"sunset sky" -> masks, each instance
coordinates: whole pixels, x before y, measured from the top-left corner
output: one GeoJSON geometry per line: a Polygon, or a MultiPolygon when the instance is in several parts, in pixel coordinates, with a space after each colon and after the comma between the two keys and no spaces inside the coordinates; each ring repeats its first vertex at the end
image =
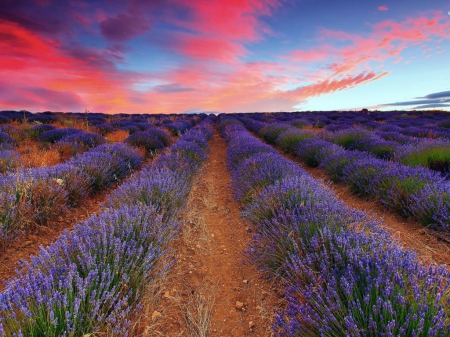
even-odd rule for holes
{"type": "Polygon", "coordinates": [[[386,110],[436,108],[450,110],[450,0],[340,1],[322,0],[90,0],[0,0],[0,110],[59,111],[85,111],[111,113],[235,112],[358,109],[364,108],[386,110]]]}

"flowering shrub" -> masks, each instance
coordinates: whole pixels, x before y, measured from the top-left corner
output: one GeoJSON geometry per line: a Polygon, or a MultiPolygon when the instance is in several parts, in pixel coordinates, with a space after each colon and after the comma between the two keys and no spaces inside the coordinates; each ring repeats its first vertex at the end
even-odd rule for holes
{"type": "Polygon", "coordinates": [[[391,141],[387,141],[377,137],[373,136],[372,137],[360,139],[355,141],[349,148],[351,150],[366,151],[371,153],[378,158],[388,160],[393,159],[395,152],[399,146],[397,142],[391,141]]]}
{"type": "Polygon", "coordinates": [[[200,147],[189,135],[188,137],[184,137],[177,142],[171,147],[171,151],[176,152],[181,152],[185,158],[200,163],[207,159],[207,155],[205,150],[200,147]],[[191,139],[189,142],[189,137],[191,139]]]}
{"type": "Polygon", "coordinates": [[[295,129],[297,128],[291,126],[291,125],[283,123],[272,123],[264,127],[259,130],[258,135],[264,139],[266,141],[271,144],[274,144],[279,135],[284,132],[290,129],[295,129]]]}
{"type": "Polygon", "coordinates": [[[2,224],[8,223],[12,233],[18,229],[22,229],[31,223],[39,225],[45,225],[51,216],[56,217],[64,213],[67,202],[67,191],[59,184],[43,169],[36,169],[22,170],[3,178],[0,183],[0,191],[6,195],[14,196],[11,198],[7,198],[8,203],[12,202],[12,204],[5,206],[7,208],[1,210],[3,220],[2,224]],[[15,223],[16,220],[22,223],[15,223]]]}
{"type": "MultiPolygon", "coordinates": [[[[167,244],[174,236],[179,228],[178,215],[185,204],[191,181],[199,165],[170,169],[164,168],[163,158],[169,158],[174,154],[183,159],[183,146],[167,155],[161,156],[142,172],[126,181],[114,195],[119,198],[125,198],[124,203],[116,203],[113,195],[108,199],[109,207],[76,226],[71,234],[67,231],[46,249],[42,248],[40,252],[17,277],[8,283],[4,292],[0,294],[0,335],[15,336],[85,336],[101,331],[113,336],[128,336],[132,330],[131,318],[142,309],[141,300],[146,286],[162,276],[168,270],[158,262],[163,259],[167,244]],[[142,188],[141,184],[149,187],[150,195],[130,193],[133,187],[142,188]]],[[[195,127],[209,134],[211,125],[206,121],[195,127]]],[[[121,156],[127,155],[127,151],[122,151],[121,156]]],[[[102,145],[106,150],[112,150],[102,145]]]]}
{"type": "Polygon", "coordinates": [[[172,137],[167,133],[161,129],[154,127],[151,127],[147,128],[146,132],[158,138],[165,147],[168,146],[170,146],[172,142],[172,137]]]}
{"type": "Polygon", "coordinates": [[[430,169],[440,172],[445,176],[450,176],[450,141],[446,140],[434,140],[424,139],[419,142],[405,145],[399,148],[396,153],[395,160],[402,164],[415,167],[416,166],[428,167],[430,169]]]}
{"type": "Polygon", "coordinates": [[[82,131],[78,129],[72,128],[64,128],[62,129],[55,129],[43,132],[39,137],[39,140],[43,142],[51,143],[55,143],[60,140],[67,136],[77,133],[81,133],[82,131]]]}
{"type": "Polygon", "coordinates": [[[329,136],[329,140],[336,144],[341,146],[347,149],[351,149],[355,142],[362,139],[370,138],[370,133],[363,129],[357,128],[349,128],[344,130],[338,131],[334,133],[329,136]]]}
{"type": "Polygon", "coordinates": [[[114,335],[124,335],[130,324],[129,317],[139,303],[145,283],[161,276],[154,267],[162,253],[166,232],[173,230],[173,223],[163,221],[153,208],[124,207],[119,210],[105,211],[98,216],[94,216],[75,227],[73,233],[66,232],[46,249],[42,248],[38,256],[33,258],[26,271],[10,282],[5,292],[0,295],[0,320],[7,335],[14,336],[50,336],[75,335],[80,336],[109,328],[114,335]]]}
{"type": "Polygon", "coordinates": [[[324,169],[328,177],[333,181],[337,182],[341,182],[343,178],[343,172],[347,167],[352,165],[353,163],[363,159],[364,158],[369,158],[371,155],[361,152],[344,150],[334,154],[328,157],[322,161],[319,167],[324,169]]]}
{"type": "Polygon", "coordinates": [[[257,133],[265,126],[265,123],[262,122],[251,118],[245,118],[243,117],[239,119],[245,126],[248,130],[252,132],[257,133]]]}
{"type": "Polygon", "coordinates": [[[237,199],[245,202],[252,199],[254,195],[258,194],[260,189],[281,179],[288,176],[297,174],[299,170],[298,166],[288,162],[283,161],[279,162],[279,155],[271,153],[258,153],[253,155],[239,163],[232,172],[233,184],[237,199]]]}
{"type": "MultiPolygon", "coordinates": [[[[415,197],[423,190],[425,186],[442,185],[447,185],[446,181],[437,173],[420,167],[412,168],[401,165],[392,165],[380,174],[377,180],[376,194],[378,199],[386,206],[390,208],[404,216],[414,216],[416,212],[411,212],[411,207],[415,202],[415,197]]],[[[430,204],[422,204],[420,208],[425,208],[430,207],[430,204]]]]}
{"type": "Polygon", "coordinates": [[[70,144],[80,145],[83,147],[87,149],[95,147],[103,144],[107,142],[106,141],[102,136],[95,133],[85,132],[77,132],[79,133],[72,134],[64,137],[56,143],[59,144],[63,143],[70,144]]]}
{"type": "Polygon", "coordinates": [[[147,156],[153,156],[156,152],[164,147],[164,145],[159,138],[155,135],[151,133],[145,132],[136,132],[127,137],[124,142],[134,147],[139,148],[143,148],[145,151],[147,156]]]}
{"type": "Polygon", "coordinates": [[[106,201],[106,207],[119,209],[126,205],[140,205],[153,206],[161,214],[164,212],[171,214],[176,210],[182,207],[186,199],[190,187],[187,180],[180,181],[177,172],[166,168],[150,167],[141,171],[128,182],[123,184],[109,195],[106,201]]]}
{"type": "Polygon", "coordinates": [[[6,135],[13,136],[15,134],[20,133],[20,130],[19,130],[13,126],[8,124],[3,124],[5,125],[0,125],[0,132],[3,133],[8,134],[6,135]]]}
{"type": "Polygon", "coordinates": [[[14,139],[13,139],[8,135],[6,133],[0,132],[0,150],[3,149],[10,149],[16,145],[16,143],[14,139]]]}
{"type": "Polygon", "coordinates": [[[187,121],[183,120],[179,120],[163,126],[168,129],[174,136],[178,136],[184,133],[190,129],[192,128],[192,124],[187,121]]]}
{"type": "Polygon", "coordinates": [[[81,167],[74,166],[73,164],[69,164],[61,164],[51,167],[45,168],[50,177],[60,185],[63,186],[67,193],[67,205],[70,207],[74,207],[78,205],[82,200],[92,192],[91,188],[90,179],[88,172],[84,171],[81,167]]]}
{"type": "Polygon", "coordinates": [[[311,138],[309,139],[305,139],[299,142],[295,147],[293,152],[297,156],[303,160],[309,165],[316,167],[320,165],[323,161],[331,155],[336,154],[344,150],[341,146],[336,145],[327,141],[315,138],[311,138]]]}
{"type": "Polygon", "coordinates": [[[300,141],[306,139],[311,138],[315,135],[312,132],[304,130],[292,129],[288,129],[280,134],[275,141],[275,145],[285,152],[293,153],[295,148],[300,141]]]}
{"type": "Polygon", "coordinates": [[[95,129],[103,136],[104,136],[112,132],[114,132],[115,129],[114,128],[112,125],[104,123],[100,123],[102,124],[97,124],[95,125],[95,129]]]}
{"type": "MultiPolygon", "coordinates": [[[[447,336],[450,332],[447,323],[448,301],[450,275],[444,267],[426,266],[416,261],[415,254],[398,246],[378,223],[369,218],[365,214],[346,207],[316,181],[301,170],[278,179],[266,179],[275,168],[267,165],[267,172],[259,172],[250,184],[256,188],[260,183],[264,185],[252,199],[243,203],[243,216],[253,224],[255,232],[254,240],[248,252],[250,260],[254,262],[282,287],[288,305],[276,313],[273,325],[275,336],[361,336],[363,331],[365,336],[447,336]]],[[[233,160],[233,152],[240,144],[234,139],[246,139],[247,143],[239,143],[246,147],[258,146],[259,141],[244,134],[246,130],[236,129],[230,133],[230,146],[227,153],[227,161],[233,160]]],[[[234,183],[236,193],[240,186],[237,182],[239,163],[229,163],[234,183]]],[[[274,165],[288,165],[287,160],[276,154],[271,154],[274,165]]],[[[247,162],[260,155],[256,154],[245,159],[241,163],[247,162]]],[[[366,157],[367,169],[372,167],[366,157]]],[[[258,166],[264,171],[265,166],[258,166]]]]}
{"type": "Polygon", "coordinates": [[[342,171],[342,181],[346,183],[354,193],[363,196],[376,196],[377,194],[378,184],[381,177],[384,172],[389,169],[392,169],[392,164],[380,159],[369,157],[356,161],[351,164],[346,166],[342,171]]]}
{"type": "Polygon", "coordinates": [[[89,176],[90,188],[92,191],[97,192],[102,190],[111,184],[117,181],[130,173],[132,169],[127,162],[116,158],[112,153],[95,151],[96,152],[88,152],[75,156],[69,163],[77,167],[78,167],[89,176]]]}
{"type": "Polygon", "coordinates": [[[54,130],[57,128],[55,126],[48,124],[39,124],[34,126],[28,131],[31,138],[34,139],[38,139],[41,135],[43,133],[49,131],[54,130]]]}
{"type": "Polygon", "coordinates": [[[13,171],[22,165],[22,163],[21,159],[19,155],[16,151],[8,150],[0,150],[0,174],[4,174],[8,172],[13,171]]]}
{"type": "Polygon", "coordinates": [[[101,145],[92,150],[76,156],[66,163],[55,166],[21,170],[0,178],[0,192],[3,196],[2,200],[3,206],[0,211],[1,231],[1,246],[7,245],[17,232],[26,229],[30,224],[45,225],[51,220],[56,218],[64,213],[67,207],[76,205],[88,194],[100,191],[112,183],[126,176],[142,163],[142,158],[138,152],[123,144],[118,143],[113,145],[101,145]]]}
{"type": "Polygon", "coordinates": [[[381,138],[388,141],[394,141],[401,144],[405,144],[409,142],[410,142],[411,138],[407,136],[401,134],[397,132],[382,131],[378,131],[374,133],[379,136],[381,138]]]}
{"type": "Polygon", "coordinates": [[[128,132],[130,135],[135,133],[140,132],[140,130],[137,126],[133,125],[124,125],[126,126],[122,126],[118,127],[118,130],[128,131],[128,132]]]}
{"type": "Polygon", "coordinates": [[[290,124],[295,127],[301,129],[305,128],[312,125],[305,119],[299,118],[295,119],[294,118],[291,122],[290,120],[290,124]]]}

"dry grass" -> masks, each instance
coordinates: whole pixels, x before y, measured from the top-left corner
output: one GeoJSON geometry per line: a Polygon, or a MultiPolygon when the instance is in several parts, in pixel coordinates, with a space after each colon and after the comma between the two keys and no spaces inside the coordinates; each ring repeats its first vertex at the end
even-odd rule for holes
{"type": "Polygon", "coordinates": [[[74,128],[88,132],[92,132],[96,133],[96,131],[93,125],[91,125],[85,121],[83,120],[76,120],[73,118],[69,116],[66,117],[68,118],[59,121],[53,124],[55,126],[59,128],[67,128],[69,127],[74,128]]]}
{"type": "Polygon", "coordinates": [[[189,337],[205,337],[209,336],[209,330],[210,330],[216,291],[219,285],[217,284],[209,284],[203,281],[201,285],[196,287],[192,287],[188,292],[188,298],[184,302],[178,303],[178,305],[184,319],[189,337]]]}
{"type": "Polygon", "coordinates": [[[63,161],[61,154],[56,148],[48,148],[44,147],[41,143],[29,140],[20,143],[16,150],[20,155],[24,166],[29,168],[36,167],[53,166],[63,161]]]}
{"type": "Polygon", "coordinates": [[[170,316],[172,311],[174,311],[174,307],[170,306],[167,306],[162,302],[167,300],[167,298],[163,296],[166,292],[168,284],[170,281],[171,277],[168,272],[175,261],[172,256],[164,255],[159,263],[157,274],[161,274],[161,276],[153,279],[153,282],[148,285],[143,298],[143,308],[141,312],[137,312],[136,315],[137,319],[133,319],[133,325],[130,332],[130,336],[140,336],[144,337],[165,336],[164,327],[165,319],[170,316]],[[156,318],[155,312],[159,313],[161,315],[156,318]]]}
{"type": "Polygon", "coordinates": [[[129,132],[127,131],[121,130],[117,130],[106,135],[105,138],[106,139],[111,143],[122,142],[129,136],[129,132]]]}

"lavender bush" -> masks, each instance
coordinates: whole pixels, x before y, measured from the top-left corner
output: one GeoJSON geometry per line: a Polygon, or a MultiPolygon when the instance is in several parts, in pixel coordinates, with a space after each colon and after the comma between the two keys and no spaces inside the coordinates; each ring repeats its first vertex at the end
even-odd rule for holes
{"type": "Polygon", "coordinates": [[[55,143],[60,140],[67,136],[82,132],[81,130],[73,128],[63,128],[61,129],[55,129],[43,132],[39,137],[39,140],[43,142],[51,143],[55,143]]]}
{"type": "Polygon", "coordinates": [[[0,172],[1,174],[5,174],[8,172],[13,171],[20,167],[22,163],[20,156],[16,151],[8,150],[0,150],[0,172]]]}
{"type": "Polygon", "coordinates": [[[93,332],[108,331],[115,335],[125,335],[130,324],[129,317],[138,306],[144,285],[159,276],[154,267],[160,257],[167,238],[167,232],[173,232],[174,223],[162,222],[161,217],[150,207],[125,207],[119,210],[106,211],[83,222],[74,228],[73,233],[66,232],[55,242],[46,249],[42,248],[38,256],[34,257],[27,266],[27,270],[8,283],[6,290],[0,294],[0,320],[4,336],[82,336],[93,332]]]}
{"type": "Polygon", "coordinates": [[[134,147],[144,149],[147,156],[151,156],[155,155],[158,150],[164,148],[164,144],[161,141],[156,135],[146,132],[136,132],[127,137],[124,142],[134,147]]]}
{"type": "MultiPolygon", "coordinates": [[[[254,240],[248,252],[250,260],[255,262],[274,280],[281,284],[288,306],[277,311],[273,327],[277,336],[445,336],[450,333],[447,320],[450,275],[444,267],[427,267],[416,261],[415,254],[398,246],[379,224],[362,213],[347,208],[328,191],[303,171],[298,170],[296,175],[288,176],[268,182],[264,173],[259,175],[264,184],[259,193],[243,204],[243,214],[254,226],[255,233],[254,240]]],[[[231,143],[236,139],[247,139],[246,147],[258,146],[259,141],[246,135],[243,129],[230,132],[231,143]]],[[[272,153],[272,162],[283,166],[287,160],[272,153]]],[[[238,143],[234,142],[234,147],[228,149],[227,160],[231,160],[238,143]]],[[[236,169],[240,162],[230,165],[233,179],[237,179],[236,169]]],[[[257,187],[261,182],[255,177],[252,184],[257,187]]],[[[243,163],[253,158],[249,156],[243,163]]]]}
{"type": "MultiPolygon", "coordinates": [[[[0,294],[0,336],[82,336],[97,334],[128,336],[131,330],[131,319],[141,308],[140,302],[146,286],[167,271],[158,263],[164,256],[167,244],[176,233],[179,226],[177,215],[186,202],[188,189],[183,189],[180,195],[180,186],[188,186],[200,164],[195,161],[188,171],[186,166],[170,169],[164,167],[163,158],[169,159],[176,156],[182,160],[185,148],[180,146],[167,155],[158,157],[149,167],[123,184],[116,196],[128,198],[123,204],[115,204],[114,197],[108,198],[113,208],[107,209],[76,226],[72,233],[66,232],[54,243],[39,253],[27,266],[27,271],[19,273],[18,277],[9,282],[5,291],[0,294]],[[149,190],[152,200],[147,203],[138,199],[147,196],[128,193],[133,186],[141,186],[141,183],[160,188],[171,196],[159,199],[153,193],[155,189],[149,190]]],[[[207,134],[211,132],[210,120],[206,120],[195,128],[207,134]]],[[[187,162],[192,163],[191,158],[187,155],[187,162]]]]}
{"type": "Polygon", "coordinates": [[[276,140],[279,136],[281,133],[285,132],[290,129],[296,129],[296,128],[288,124],[282,123],[272,123],[260,129],[257,135],[261,137],[270,144],[274,144],[276,140]]]}
{"type": "Polygon", "coordinates": [[[429,169],[440,172],[444,176],[450,176],[450,140],[434,140],[424,139],[416,143],[407,144],[399,148],[396,152],[395,160],[402,164],[415,167],[416,166],[428,167],[429,169]]]}
{"type": "Polygon", "coordinates": [[[3,132],[0,132],[0,150],[5,149],[9,149],[13,148],[16,144],[16,141],[7,134],[3,132]]]}
{"type": "Polygon", "coordinates": [[[303,160],[309,165],[315,167],[319,166],[325,159],[332,155],[343,151],[344,149],[340,146],[334,144],[321,139],[313,138],[305,139],[299,142],[294,149],[294,154],[303,160]]]}
{"type": "Polygon", "coordinates": [[[106,143],[106,140],[100,135],[95,133],[85,132],[81,132],[73,134],[64,137],[55,144],[67,143],[70,144],[80,145],[86,149],[94,148],[95,147],[106,143]]]}
{"type": "Polygon", "coordinates": [[[274,143],[278,147],[285,152],[293,153],[296,147],[299,142],[305,139],[311,138],[315,135],[312,132],[304,130],[292,129],[288,129],[282,132],[277,138],[274,143]]]}
{"type": "Polygon", "coordinates": [[[28,133],[32,139],[38,139],[42,133],[52,130],[56,129],[56,127],[52,125],[48,124],[38,124],[29,129],[28,133]]]}

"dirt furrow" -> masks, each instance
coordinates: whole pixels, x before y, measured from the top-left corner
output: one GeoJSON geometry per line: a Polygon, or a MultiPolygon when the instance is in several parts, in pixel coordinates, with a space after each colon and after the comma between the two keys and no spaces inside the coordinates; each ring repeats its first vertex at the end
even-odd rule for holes
{"type": "Polygon", "coordinates": [[[185,224],[179,239],[174,242],[172,248],[177,259],[171,271],[169,279],[163,288],[159,302],[147,312],[153,325],[147,329],[147,336],[271,336],[270,324],[277,299],[272,288],[262,279],[260,274],[253,265],[244,263],[244,253],[251,238],[250,225],[241,219],[238,205],[233,197],[230,185],[230,175],[226,168],[226,144],[217,133],[210,143],[211,153],[192,189],[185,219],[185,224]]]}

